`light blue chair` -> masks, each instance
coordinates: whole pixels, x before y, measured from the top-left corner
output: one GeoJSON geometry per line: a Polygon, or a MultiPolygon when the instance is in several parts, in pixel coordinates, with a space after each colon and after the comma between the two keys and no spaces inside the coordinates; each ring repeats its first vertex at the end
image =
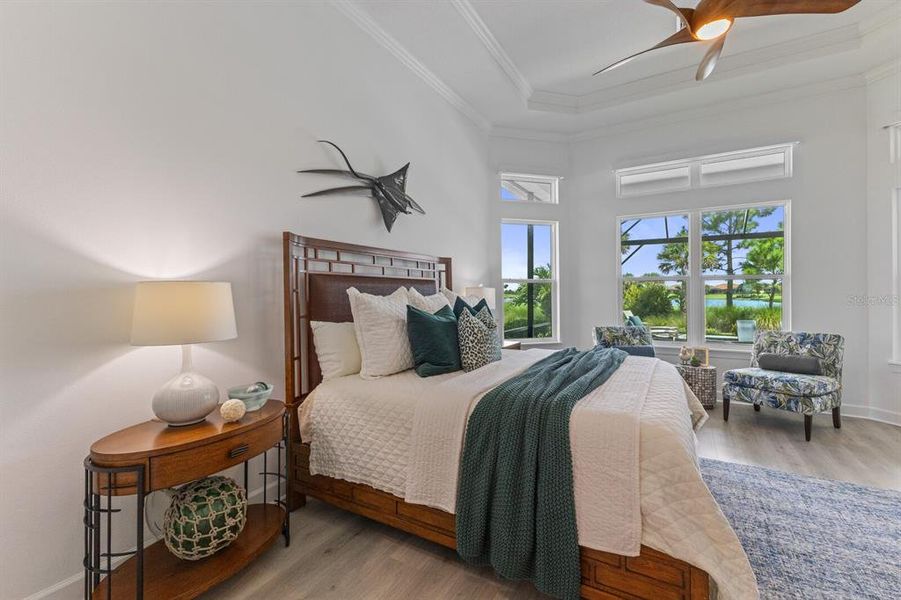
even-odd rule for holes
{"type": "Polygon", "coordinates": [[[750,367],[728,371],[724,374],[723,397],[723,419],[728,420],[731,400],[753,403],[756,412],[763,405],[779,409],[802,413],[804,417],[806,441],[810,441],[813,415],[828,410],[832,410],[833,424],[836,429],[841,427],[840,412],[842,389],[843,337],[837,334],[771,331],[762,331],[757,334],[753,347],[750,367]],[[819,359],[822,375],[810,375],[768,370],[759,368],[758,357],[765,353],[813,357],[819,359]]]}

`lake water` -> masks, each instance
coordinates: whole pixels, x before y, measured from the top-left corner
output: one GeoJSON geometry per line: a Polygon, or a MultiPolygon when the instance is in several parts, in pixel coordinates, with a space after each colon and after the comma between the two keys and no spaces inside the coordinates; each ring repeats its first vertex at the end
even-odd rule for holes
{"type": "MultiPolygon", "coordinates": [[[[740,298],[735,298],[733,301],[733,305],[737,307],[766,308],[770,305],[767,300],[740,298]]],[[[725,298],[707,298],[705,301],[705,306],[710,307],[721,307],[726,305],[726,301],[725,298]]],[[[780,307],[782,302],[776,301],[773,304],[774,308],[780,307]]]]}

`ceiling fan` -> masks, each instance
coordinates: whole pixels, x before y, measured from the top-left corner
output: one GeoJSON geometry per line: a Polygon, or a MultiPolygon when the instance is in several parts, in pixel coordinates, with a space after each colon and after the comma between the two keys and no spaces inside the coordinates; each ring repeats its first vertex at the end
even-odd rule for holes
{"type": "Polygon", "coordinates": [[[731,29],[735,19],[745,17],[791,14],[829,14],[843,12],[856,4],[861,0],[701,0],[694,9],[677,7],[671,0],[643,0],[647,3],[665,8],[676,14],[684,25],[679,31],[652,47],[618,61],[598,71],[594,75],[605,72],[622,65],[638,56],[660,48],[680,44],[715,40],[703,57],[696,74],[696,81],[703,81],[713,72],[724,45],[726,35],[731,29]]]}

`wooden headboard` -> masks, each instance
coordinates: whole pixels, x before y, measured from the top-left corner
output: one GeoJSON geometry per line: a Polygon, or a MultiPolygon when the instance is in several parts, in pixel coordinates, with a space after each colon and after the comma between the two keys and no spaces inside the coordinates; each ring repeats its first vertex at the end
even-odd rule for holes
{"type": "Polygon", "coordinates": [[[355,287],[362,292],[387,296],[400,286],[413,287],[425,294],[435,294],[441,286],[452,288],[451,259],[420,254],[310,238],[284,231],[283,242],[285,344],[285,399],[291,420],[291,439],[299,440],[296,410],[306,396],[322,379],[313,343],[310,321],[351,322],[352,316],[346,289],[355,287]]]}

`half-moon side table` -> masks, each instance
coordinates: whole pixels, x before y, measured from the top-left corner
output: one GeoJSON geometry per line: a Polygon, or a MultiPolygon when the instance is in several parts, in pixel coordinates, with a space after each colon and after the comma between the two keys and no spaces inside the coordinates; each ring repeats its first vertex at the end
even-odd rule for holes
{"type": "Polygon", "coordinates": [[[287,416],[282,401],[270,400],[259,410],[247,413],[239,422],[225,423],[216,410],[199,424],[173,428],[158,420],[150,420],[118,431],[95,442],[85,460],[84,543],[84,599],[159,598],[183,600],[193,598],[230,577],[257,557],[282,534],[287,546],[290,542],[289,519],[283,494],[287,489],[287,416]],[[173,555],[161,540],[145,548],[143,516],[145,494],[197,480],[243,462],[245,491],[248,483],[249,460],[262,454],[263,502],[248,505],[244,530],[230,545],[209,557],[195,561],[182,560],[173,555]],[[122,509],[113,507],[112,497],[136,495],[135,550],[115,552],[112,548],[113,515],[122,509]],[[277,480],[276,497],[270,501],[267,491],[270,476],[277,480]],[[275,448],[277,468],[270,472],[267,451],[275,448]],[[129,556],[126,560],[114,568],[112,563],[129,556]]]}

